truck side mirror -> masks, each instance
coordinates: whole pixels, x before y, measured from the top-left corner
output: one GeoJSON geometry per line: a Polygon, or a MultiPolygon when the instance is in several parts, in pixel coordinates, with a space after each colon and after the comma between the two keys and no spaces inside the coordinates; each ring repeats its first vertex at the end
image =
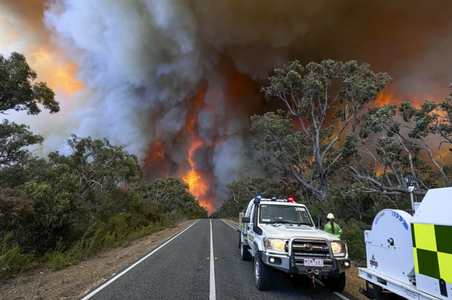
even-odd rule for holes
{"type": "Polygon", "coordinates": [[[249,223],[250,223],[250,217],[242,217],[242,223],[246,224],[249,223]]]}

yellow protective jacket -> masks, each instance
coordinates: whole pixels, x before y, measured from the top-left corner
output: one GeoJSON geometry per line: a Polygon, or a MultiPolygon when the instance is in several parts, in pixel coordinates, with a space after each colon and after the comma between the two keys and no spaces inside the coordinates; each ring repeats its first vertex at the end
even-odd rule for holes
{"type": "Polygon", "coordinates": [[[324,225],[324,231],[334,235],[338,237],[339,238],[341,238],[342,230],[340,226],[337,223],[333,222],[334,226],[334,234],[333,232],[331,224],[331,222],[329,222],[324,225]]]}

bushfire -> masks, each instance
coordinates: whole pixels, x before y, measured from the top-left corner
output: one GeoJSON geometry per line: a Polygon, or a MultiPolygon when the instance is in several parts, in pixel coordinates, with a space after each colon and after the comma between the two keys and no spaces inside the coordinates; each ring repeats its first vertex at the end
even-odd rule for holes
{"type": "Polygon", "coordinates": [[[190,192],[196,197],[200,204],[208,210],[209,214],[214,211],[213,203],[207,198],[209,193],[209,187],[204,177],[205,175],[198,170],[196,165],[195,158],[196,151],[203,146],[203,142],[197,130],[197,125],[196,118],[200,108],[202,105],[205,95],[204,93],[199,93],[192,102],[193,106],[187,115],[187,128],[189,132],[189,136],[190,140],[188,154],[188,161],[190,169],[186,174],[182,176],[184,182],[188,184],[190,192]]]}

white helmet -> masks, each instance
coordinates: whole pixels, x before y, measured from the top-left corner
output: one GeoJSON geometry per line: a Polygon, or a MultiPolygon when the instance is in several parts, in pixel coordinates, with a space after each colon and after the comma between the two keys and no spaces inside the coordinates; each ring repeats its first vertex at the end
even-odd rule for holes
{"type": "Polygon", "coordinates": [[[330,213],[327,215],[327,219],[331,219],[330,220],[335,218],[333,214],[331,213],[330,213]]]}

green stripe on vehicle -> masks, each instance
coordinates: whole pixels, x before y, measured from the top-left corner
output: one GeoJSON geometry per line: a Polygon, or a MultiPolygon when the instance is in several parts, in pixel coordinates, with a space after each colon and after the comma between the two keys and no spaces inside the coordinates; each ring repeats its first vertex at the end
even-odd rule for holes
{"type": "Polygon", "coordinates": [[[411,225],[413,245],[413,249],[415,268],[415,272],[436,279],[442,279],[452,285],[452,226],[448,226],[429,224],[412,223],[411,225]]]}
{"type": "Polygon", "coordinates": [[[416,248],[416,241],[414,231],[414,225],[412,222],[411,227],[411,232],[412,238],[413,248],[416,248]]]}
{"type": "Polygon", "coordinates": [[[451,226],[447,226],[435,225],[435,232],[437,244],[437,251],[445,253],[452,254],[452,228],[451,226]]]}
{"type": "Polygon", "coordinates": [[[440,275],[439,268],[437,252],[420,249],[417,249],[417,256],[419,268],[419,274],[422,274],[433,278],[440,279],[440,275]]]}

